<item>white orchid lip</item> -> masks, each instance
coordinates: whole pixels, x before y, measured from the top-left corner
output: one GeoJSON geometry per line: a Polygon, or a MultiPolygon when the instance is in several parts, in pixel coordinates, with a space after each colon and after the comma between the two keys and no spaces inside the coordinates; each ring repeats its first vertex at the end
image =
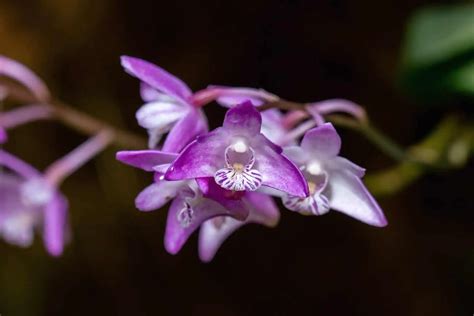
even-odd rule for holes
{"type": "Polygon", "coordinates": [[[225,157],[226,167],[218,170],[214,176],[216,183],[223,188],[232,191],[255,191],[262,185],[263,178],[260,172],[256,169],[252,169],[255,163],[255,153],[253,149],[245,144],[245,142],[241,140],[237,140],[236,142],[226,148],[225,153],[225,157]],[[232,154],[233,151],[238,157],[238,159],[233,159],[232,154]],[[242,155],[246,153],[248,153],[244,159],[242,155]]]}

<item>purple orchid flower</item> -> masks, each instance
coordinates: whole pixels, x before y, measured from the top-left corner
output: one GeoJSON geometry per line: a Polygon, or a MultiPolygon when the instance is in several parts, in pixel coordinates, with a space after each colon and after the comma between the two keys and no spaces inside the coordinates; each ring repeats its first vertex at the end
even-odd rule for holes
{"type": "Polygon", "coordinates": [[[388,224],[382,211],[372,195],[368,192],[360,178],[364,176],[365,170],[339,155],[341,144],[341,139],[331,123],[326,123],[308,131],[304,136],[299,147],[295,146],[285,148],[284,153],[299,166],[308,182],[310,193],[310,197],[302,198],[292,195],[287,195],[282,198],[284,204],[288,209],[308,215],[321,215],[327,213],[331,208],[371,225],[381,227],[388,224]]]}
{"type": "Polygon", "coordinates": [[[68,227],[67,220],[68,206],[66,198],[59,190],[59,184],[69,175],[89,160],[110,143],[113,134],[108,131],[104,131],[84,143],[62,158],[52,164],[43,174],[24,162],[5,151],[0,150],[0,166],[6,167],[9,171],[0,173],[0,236],[8,242],[15,245],[26,247],[32,244],[35,230],[42,232],[45,246],[48,252],[55,257],[62,254],[65,242],[68,236],[68,227]]]}
{"type": "Polygon", "coordinates": [[[215,100],[227,106],[234,105],[246,100],[250,100],[258,104],[265,102],[278,100],[278,97],[263,90],[248,88],[238,88],[219,86],[211,86],[195,93],[181,80],[158,66],[134,57],[123,56],[120,61],[127,72],[141,80],[141,95],[146,104],[139,109],[136,114],[139,125],[147,129],[149,134],[149,148],[156,148],[164,134],[169,133],[163,144],[162,150],[169,152],[179,152],[193,139],[188,135],[202,134],[208,131],[207,119],[200,108],[206,104],[215,100]]]}
{"type": "Polygon", "coordinates": [[[136,207],[142,211],[152,211],[160,208],[172,199],[168,215],[164,242],[166,250],[172,254],[178,253],[192,233],[205,221],[218,216],[224,216],[244,221],[248,216],[249,212],[244,203],[227,191],[215,185],[207,179],[199,179],[199,186],[195,180],[167,181],[159,170],[167,169],[170,164],[178,155],[155,150],[144,150],[142,151],[122,151],[117,153],[118,160],[129,165],[154,173],[154,182],[140,193],[135,200],[136,207]]]}
{"type": "Polygon", "coordinates": [[[297,196],[304,197],[308,196],[308,187],[299,169],[289,160],[281,154],[282,149],[268,140],[261,132],[261,115],[250,102],[245,102],[228,110],[222,127],[218,128],[211,132],[201,136],[187,146],[172,164],[165,174],[165,180],[178,180],[211,177],[224,189],[234,191],[255,191],[263,185],[297,196]]]}
{"type": "Polygon", "coordinates": [[[203,133],[208,130],[208,126],[206,118],[203,113],[194,103],[192,91],[183,81],[157,66],[141,59],[125,56],[121,58],[122,65],[128,73],[136,77],[142,81],[141,90],[142,99],[147,103],[140,108],[136,114],[139,125],[147,129],[149,133],[149,148],[155,148],[163,135],[170,132],[164,143],[162,150],[169,152],[178,152],[193,139],[188,136],[203,133]]]}
{"type": "Polygon", "coordinates": [[[50,184],[39,171],[4,151],[0,149],[0,165],[8,168],[10,172],[0,173],[0,236],[6,241],[16,246],[27,247],[32,244],[35,230],[42,231],[45,247],[52,256],[58,256],[62,253],[67,231],[67,200],[58,190],[55,186],[50,184]]]}

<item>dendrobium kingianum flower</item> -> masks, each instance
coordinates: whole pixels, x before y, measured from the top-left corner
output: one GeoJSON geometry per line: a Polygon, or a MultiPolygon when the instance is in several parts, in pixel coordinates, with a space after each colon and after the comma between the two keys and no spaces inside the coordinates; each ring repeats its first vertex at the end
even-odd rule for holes
{"type": "Polygon", "coordinates": [[[104,131],[90,139],[59,160],[50,165],[43,174],[33,167],[5,151],[0,149],[0,166],[7,169],[0,172],[0,236],[9,243],[26,248],[32,244],[35,230],[42,233],[45,246],[48,252],[55,257],[61,255],[69,234],[67,221],[68,207],[67,199],[59,190],[59,184],[69,175],[89,160],[104,148],[112,140],[110,131],[104,131]]]}
{"type": "Polygon", "coordinates": [[[170,181],[165,180],[164,174],[157,170],[165,169],[179,155],[155,150],[146,150],[142,151],[123,151],[117,153],[117,159],[126,164],[154,173],[154,182],[140,193],[135,200],[137,208],[142,211],[152,211],[160,208],[172,199],[168,215],[164,242],[166,250],[172,254],[177,254],[191,234],[205,221],[211,218],[219,216],[226,216],[240,220],[244,220],[248,217],[249,211],[243,202],[236,198],[232,192],[227,192],[208,179],[204,178],[196,180],[170,181]]]}
{"type": "Polygon", "coordinates": [[[341,144],[341,139],[331,123],[326,123],[308,131],[304,136],[299,147],[295,146],[285,147],[284,154],[297,164],[307,180],[310,192],[310,196],[303,198],[292,195],[283,196],[283,203],[288,209],[307,215],[321,215],[327,213],[331,208],[346,214],[368,224],[381,227],[387,224],[384,214],[375,200],[365,187],[360,178],[364,176],[365,170],[339,155],[341,144]]]}
{"type": "Polygon", "coordinates": [[[186,147],[172,164],[165,174],[165,180],[178,180],[208,177],[213,177],[218,185],[227,190],[236,191],[255,191],[263,185],[297,196],[304,197],[308,196],[308,188],[302,174],[291,161],[281,154],[282,149],[267,139],[261,132],[261,115],[250,102],[245,102],[228,110],[224,120],[223,126],[209,133],[200,136],[186,147]]]}
{"type": "Polygon", "coordinates": [[[208,128],[207,120],[200,107],[214,100],[219,99],[225,102],[233,101],[237,99],[251,99],[262,104],[262,100],[268,100],[276,97],[264,91],[248,88],[236,88],[213,86],[195,93],[181,80],[158,66],[138,58],[123,56],[121,59],[122,65],[127,72],[141,80],[141,97],[146,103],[137,111],[136,115],[139,125],[147,129],[149,134],[149,147],[153,149],[157,147],[163,135],[169,132],[161,149],[168,152],[179,152],[183,145],[193,140],[189,135],[201,134],[206,132],[208,128]]]}

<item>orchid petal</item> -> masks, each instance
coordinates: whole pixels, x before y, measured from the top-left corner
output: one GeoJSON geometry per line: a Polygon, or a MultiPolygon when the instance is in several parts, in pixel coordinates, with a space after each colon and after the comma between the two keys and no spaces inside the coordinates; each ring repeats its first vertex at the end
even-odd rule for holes
{"type": "Polygon", "coordinates": [[[283,115],[281,111],[277,109],[271,109],[261,112],[262,122],[261,133],[271,141],[278,144],[283,140],[283,138],[288,131],[283,124],[283,115]]]}
{"type": "Polygon", "coordinates": [[[210,199],[202,198],[195,198],[198,200],[190,200],[179,196],[172,201],[168,215],[164,244],[166,249],[170,254],[174,254],[178,253],[191,234],[205,221],[213,217],[226,215],[233,216],[231,212],[218,203],[210,199]]]}
{"type": "Polygon", "coordinates": [[[338,155],[341,147],[341,140],[335,129],[331,123],[326,123],[308,131],[304,136],[301,143],[301,146],[303,150],[311,153],[320,157],[334,157],[338,155]]]}
{"type": "Polygon", "coordinates": [[[0,55],[0,75],[3,75],[13,79],[19,82],[29,89],[39,101],[48,101],[50,97],[50,94],[45,83],[33,72],[25,66],[18,62],[9,58],[0,55]]]}
{"type": "Polygon", "coordinates": [[[166,139],[163,146],[163,151],[172,152],[179,152],[198,136],[203,134],[208,131],[208,126],[206,118],[202,112],[197,110],[192,109],[182,118],[177,122],[171,130],[166,139]]]}
{"type": "Polygon", "coordinates": [[[68,204],[66,199],[61,194],[56,194],[54,198],[46,205],[44,217],[44,243],[47,250],[52,256],[58,256],[62,254],[66,237],[67,223],[67,214],[68,204]]]}
{"type": "Polygon", "coordinates": [[[359,178],[355,175],[346,171],[335,171],[330,174],[328,186],[330,190],[328,194],[330,206],[334,209],[346,214],[370,225],[382,227],[387,225],[387,221],[380,207],[359,178]]]}
{"type": "Polygon", "coordinates": [[[356,175],[357,177],[362,178],[365,174],[365,168],[363,168],[343,157],[337,156],[339,157],[335,157],[329,161],[328,162],[331,168],[337,170],[346,170],[356,175]]]}
{"type": "Polygon", "coordinates": [[[309,153],[304,151],[301,147],[297,146],[289,146],[284,148],[283,154],[287,157],[294,163],[299,166],[305,165],[308,161],[310,157],[309,158],[309,153]]]}
{"type": "Polygon", "coordinates": [[[211,199],[217,202],[223,206],[238,220],[245,220],[249,215],[249,209],[246,204],[242,202],[241,198],[244,196],[244,192],[241,192],[226,190],[221,187],[215,182],[213,178],[198,178],[196,180],[202,193],[204,197],[211,199]]]}
{"type": "Polygon", "coordinates": [[[213,86],[209,86],[207,89],[211,91],[214,91],[217,97],[217,103],[225,107],[229,108],[241,103],[245,101],[250,101],[254,106],[259,106],[267,102],[277,101],[279,99],[277,96],[270,93],[262,89],[247,88],[239,87],[213,86]]]}
{"type": "Polygon", "coordinates": [[[250,223],[255,223],[264,225],[270,227],[276,226],[279,220],[280,214],[277,206],[272,198],[263,194],[253,192],[246,194],[244,199],[251,209],[250,215],[246,221],[239,221],[230,217],[220,217],[206,221],[201,226],[199,234],[199,255],[201,260],[205,262],[210,262],[214,257],[216,253],[226,239],[239,228],[244,225],[250,223]],[[216,225],[215,221],[213,221],[219,219],[223,222],[219,225],[216,225]]]}
{"type": "Polygon", "coordinates": [[[158,129],[162,130],[166,133],[170,125],[178,120],[184,116],[188,110],[188,109],[173,102],[159,100],[143,105],[136,113],[136,117],[139,124],[141,126],[148,129],[158,129]]]}
{"type": "Polygon", "coordinates": [[[307,184],[304,177],[300,171],[289,159],[284,156],[279,154],[267,146],[261,146],[255,150],[258,166],[254,167],[263,175],[263,181],[262,185],[264,185],[286,192],[291,195],[302,197],[306,197],[309,193],[307,184]]]}
{"type": "Polygon", "coordinates": [[[252,136],[260,133],[262,119],[260,114],[252,104],[250,101],[246,101],[228,110],[225,116],[223,127],[230,130],[237,131],[252,136]]]}
{"type": "Polygon", "coordinates": [[[2,128],[0,126],[0,144],[1,144],[7,141],[7,136],[6,131],[2,128]]]}
{"type": "Polygon", "coordinates": [[[41,173],[33,167],[7,152],[0,149],[0,166],[4,166],[10,169],[25,178],[41,177],[41,173]]]}
{"type": "Polygon", "coordinates": [[[148,84],[144,82],[140,82],[140,95],[143,101],[148,102],[156,101],[157,100],[163,97],[164,94],[159,92],[148,84]]]}
{"type": "Polygon", "coordinates": [[[171,181],[161,180],[150,185],[146,188],[139,194],[135,200],[135,204],[137,208],[141,211],[150,211],[158,209],[162,207],[173,198],[178,194],[179,190],[183,187],[184,183],[181,181],[171,181]]]}
{"type": "Polygon", "coordinates": [[[155,150],[141,150],[137,151],[119,151],[116,155],[116,159],[126,164],[142,169],[146,171],[155,171],[154,167],[165,164],[168,164],[174,161],[178,155],[173,153],[166,152],[155,150]]]}
{"type": "Polygon", "coordinates": [[[165,179],[170,180],[175,180],[190,179],[204,177],[213,177],[215,172],[224,165],[224,151],[227,145],[226,136],[226,132],[219,128],[207,134],[199,136],[184,149],[165,174],[165,179]]]}
{"type": "Polygon", "coordinates": [[[122,56],[121,61],[122,65],[128,73],[136,77],[150,86],[187,104],[187,100],[191,97],[192,93],[190,89],[183,81],[161,68],[151,63],[141,59],[126,56],[122,56]]]}

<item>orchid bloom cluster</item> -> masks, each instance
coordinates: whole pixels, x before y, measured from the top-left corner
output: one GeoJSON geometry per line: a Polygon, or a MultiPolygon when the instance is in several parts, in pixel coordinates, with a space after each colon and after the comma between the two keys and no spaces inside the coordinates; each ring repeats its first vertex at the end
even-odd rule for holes
{"type": "MultiPolygon", "coordinates": [[[[0,148],[0,238],[13,245],[27,247],[33,243],[35,232],[42,234],[45,247],[51,255],[58,256],[62,254],[64,246],[70,237],[68,222],[68,203],[66,197],[59,191],[59,186],[64,179],[106,147],[111,140],[110,131],[104,130],[49,166],[43,173],[10,153],[0,148]]],[[[30,70],[21,64],[6,57],[0,56],[0,75],[21,84],[35,100],[34,104],[24,105],[7,112],[0,112],[0,143],[4,143],[8,140],[6,131],[32,121],[52,118],[52,111],[49,105],[49,92],[44,82],[30,70]]],[[[8,97],[10,91],[0,84],[0,103],[8,97]]]]}
{"type": "Polygon", "coordinates": [[[141,80],[141,96],[145,104],[138,110],[136,115],[139,125],[147,129],[149,136],[149,149],[117,152],[117,159],[124,163],[153,173],[153,182],[138,195],[135,202],[137,208],[142,211],[152,211],[160,208],[171,201],[168,213],[164,242],[166,250],[172,254],[178,253],[192,233],[199,229],[199,256],[202,261],[211,261],[226,238],[241,226],[250,223],[273,227],[279,222],[280,212],[274,197],[279,198],[287,210],[306,215],[322,215],[333,209],[373,226],[382,227],[387,224],[384,214],[361,180],[366,170],[340,156],[341,140],[333,125],[325,122],[324,115],[334,112],[344,112],[358,119],[364,119],[364,111],[352,102],[344,100],[331,100],[309,104],[305,109],[283,112],[275,108],[259,111],[260,106],[279,101],[279,97],[263,90],[217,86],[211,86],[195,93],[182,81],[161,68],[138,58],[122,57],[122,64],[126,71],[141,80]],[[228,109],[221,127],[209,131],[208,123],[202,107],[214,101],[228,109]]]}

